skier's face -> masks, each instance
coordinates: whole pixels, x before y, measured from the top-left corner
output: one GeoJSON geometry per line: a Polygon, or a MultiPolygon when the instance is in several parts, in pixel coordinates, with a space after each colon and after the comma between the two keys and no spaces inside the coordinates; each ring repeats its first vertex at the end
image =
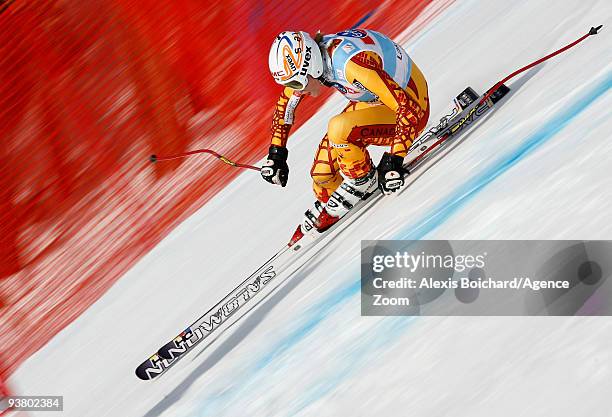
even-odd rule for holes
{"type": "Polygon", "coordinates": [[[318,80],[309,75],[308,78],[308,83],[302,92],[305,94],[307,94],[311,95],[315,97],[319,95],[322,87],[322,83],[318,80]]]}

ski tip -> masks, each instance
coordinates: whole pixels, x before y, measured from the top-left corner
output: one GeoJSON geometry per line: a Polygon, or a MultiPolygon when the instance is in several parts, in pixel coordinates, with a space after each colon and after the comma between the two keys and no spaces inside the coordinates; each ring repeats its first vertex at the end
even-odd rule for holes
{"type": "Polygon", "coordinates": [[[157,156],[154,154],[150,156],[149,159],[151,163],[153,163],[157,162],[157,156]]]}
{"type": "Polygon", "coordinates": [[[136,368],[135,373],[136,377],[140,379],[141,380],[148,380],[148,377],[142,372],[141,367],[137,367],[139,368],[136,368]]]}
{"type": "Polygon", "coordinates": [[[154,362],[158,362],[159,358],[157,355],[153,355],[135,369],[135,374],[139,379],[144,380],[148,380],[152,379],[151,374],[148,374],[147,371],[148,369],[152,368],[157,371],[157,367],[154,362]]]}
{"type": "Polygon", "coordinates": [[[600,25],[596,27],[591,27],[590,32],[589,30],[589,35],[593,35],[598,34],[599,30],[604,26],[602,25],[600,25]]]}

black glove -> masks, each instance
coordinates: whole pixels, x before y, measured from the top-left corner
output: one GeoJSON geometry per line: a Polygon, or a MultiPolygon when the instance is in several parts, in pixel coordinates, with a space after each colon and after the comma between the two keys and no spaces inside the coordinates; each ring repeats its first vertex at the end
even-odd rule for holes
{"type": "Polygon", "coordinates": [[[288,150],[284,147],[273,145],[271,145],[269,149],[268,159],[264,163],[260,172],[262,177],[267,181],[273,184],[277,184],[285,187],[288,179],[289,169],[287,164],[288,150]]]}
{"type": "Polygon", "coordinates": [[[403,157],[402,157],[385,152],[377,168],[378,174],[378,181],[380,190],[386,195],[396,191],[404,185],[404,174],[406,171],[403,167],[403,157]]]}

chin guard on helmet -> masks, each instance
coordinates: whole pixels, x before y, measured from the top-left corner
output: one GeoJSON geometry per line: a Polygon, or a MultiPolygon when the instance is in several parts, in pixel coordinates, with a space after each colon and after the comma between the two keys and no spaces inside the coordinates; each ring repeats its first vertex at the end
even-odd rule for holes
{"type": "Polygon", "coordinates": [[[323,58],[318,44],[305,32],[298,32],[286,31],[279,34],[274,41],[270,50],[269,57],[269,67],[273,77],[277,83],[287,86],[296,90],[302,90],[308,85],[308,74],[314,78],[319,78],[323,73],[323,58]]]}

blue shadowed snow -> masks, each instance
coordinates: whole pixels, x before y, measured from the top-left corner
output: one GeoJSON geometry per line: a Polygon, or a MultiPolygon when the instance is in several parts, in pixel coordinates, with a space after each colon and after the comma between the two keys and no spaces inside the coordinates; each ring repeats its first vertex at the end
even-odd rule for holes
{"type": "Polygon", "coordinates": [[[356,346],[352,345],[350,351],[345,353],[341,364],[337,366],[333,373],[329,374],[305,391],[298,403],[286,416],[294,416],[328,394],[350,376],[360,369],[359,364],[365,364],[375,360],[375,356],[378,351],[394,343],[407,328],[415,319],[415,317],[390,317],[381,321],[377,327],[377,334],[366,339],[359,339],[356,346]]]}
{"type": "Polygon", "coordinates": [[[602,82],[597,85],[574,103],[565,108],[538,130],[521,142],[520,147],[508,154],[504,155],[479,174],[473,177],[438,204],[427,217],[420,219],[412,225],[396,235],[394,239],[411,240],[421,239],[442,224],[460,208],[478,194],[490,183],[548,141],[553,137],[612,87],[612,73],[608,73],[602,82]]]}
{"type": "Polygon", "coordinates": [[[360,282],[359,281],[337,289],[329,294],[328,297],[317,304],[311,309],[306,312],[308,319],[290,332],[289,334],[276,343],[274,347],[256,363],[255,368],[260,369],[264,368],[276,358],[301,341],[309,334],[334,310],[339,308],[352,297],[358,294],[360,290],[360,282]]]}

